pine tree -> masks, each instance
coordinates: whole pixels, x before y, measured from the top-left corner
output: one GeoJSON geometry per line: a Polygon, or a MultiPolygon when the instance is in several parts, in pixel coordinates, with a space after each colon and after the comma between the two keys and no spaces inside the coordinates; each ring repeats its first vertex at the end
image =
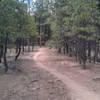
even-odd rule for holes
{"type": "Polygon", "coordinates": [[[51,25],[51,27],[53,35],[52,35],[54,39],[53,39],[55,43],[59,49],[59,51],[63,51],[60,49],[64,48],[64,52],[70,53],[70,55],[74,55],[76,56],[76,60],[79,60],[80,64],[82,61],[85,69],[86,67],[86,62],[88,58],[91,63],[91,49],[93,49],[94,55],[94,61],[97,60],[98,56],[99,46],[95,46],[100,44],[100,28],[99,30],[100,24],[100,15],[98,6],[99,4],[98,0],[94,1],[95,0],[76,0],[78,1],[72,0],[56,0],[52,2],[54,6],[53,10],[51,9],[50,9],[53,13],[48,19],[48,21],[51,25]],[[93,45],[93,46],[91,45],[92,43],[93,45]],[[87,52],[88,50],[88,54],[87,52]]]}

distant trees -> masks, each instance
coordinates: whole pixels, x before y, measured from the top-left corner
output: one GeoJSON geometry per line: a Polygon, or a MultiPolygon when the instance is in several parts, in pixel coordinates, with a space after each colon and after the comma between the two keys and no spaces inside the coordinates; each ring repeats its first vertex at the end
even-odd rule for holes
{"type": "Polygon", "coordinates": [[[50,23],[47,22],[48,17],[50,17],[49,6],[49,0],[35,0],[37,1],[33,4],[35,5],[34,9],[35,9],[34,13],[35,21],[37,25],[38,31],[40,35],[40,42],[46,42],[50,37],[51,30],[50,29],[50,23]]]}
{"type": "Polygon", "coordinates": [[[99,3],[98,0],[75,0],[55,0],[53,1],[51,0],[50,5],[52,5],[50,9],[51,14],[49,18],[48,19],[49,23],[51,23],[52,34],[52,38],[53,40],[55,45],[59,52],[62,52],[62,50],[64,54],[66,53],[70,55],[71,56],[75,56],[77,61],[79,61],[81,64],[82,62],[85,70],[86,66],[86,62],[89,61],[89,62],[93,61],[94,63],[98,61],[100,61],[100,17],[99,6],[98,8],[99,3]]]}
{"type": "MultiPolygon", "coordinates": [[[[100,60],[100,1],[98,0],[47,0],[37,0],[34,4],[34,13],[31,13],[35,16],[35,21],[34,19],[27,10],[27,6],[23,2],[19,2],[19,0],[1,0],[0,3],[0,63],[2,57],[4,60],[5,68],[5,72],[7,72],[8,68],[6,56],[8,45],[8,44],[12,42],[15,43],[16,47],[16,55],[15,60],[17,60],[18,56],[19,56],[21,51],[25,52],[25,47],[27,43],[28,45],[28,49],[30,52],[30,45],[34,45],[33,40],[38,37],[36,30],[37,26],[38,28],[40,33],[44,33],[44,35],[42,34],[42,38],[45,42],[49,39],[53,40],[52,41],[52,44],[57,48],[58,52],[70,55],[71,56],[75,56],[76,60],[83,64],[85,70],[86,66],[86,62],[99,62],[100,60]],[[29,43],[32,42],[31,44],[29,43]]],[[[30,0],[28,0],[28,3],[30,7],[30,0]]]]}
{"type": "Polygon", "coordinates": [[[8,71],[8,67],[6,57],[7,50],[9,41],[16,42],[16,46],[17,50],[16,49],[17,56],[16,54],[15,60],[17,60],[17,59],[20,54],[22,43],[22,42],[24,39],[36,36],[36,27],[34,21],[34,19],[28,14],[26,5],[23,3],[21,3],[17,0],[2,0],[0,3],[0,62],[2,57],[4,58],[5,70],[6,73],[8,71]]]}

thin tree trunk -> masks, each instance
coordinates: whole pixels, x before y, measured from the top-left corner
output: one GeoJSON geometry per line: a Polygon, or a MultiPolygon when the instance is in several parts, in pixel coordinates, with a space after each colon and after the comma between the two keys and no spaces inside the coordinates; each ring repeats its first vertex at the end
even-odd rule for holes
{"type": "Polygon", "coordinates": [[[25,52],[25,47],[24,49],[25,44],[24,41],[24,37],[22,40],[22,43],[23,41],[22,46],[23,52],[25,52]]]}
{"type": "Polygon", "coordinates": [[[89,41],[88,44],[88,55],[89,61],[91,64],[91,41],[89,41]]]}
{"type": "Polygon", "coordinates": [[[15,62],[17,60],[21,52],[21,39],[18,40],[19,45],[18,48],[18,52],[16,56],[15,57],[15,62]]]}
{"type": "Polygon", "coordinates": [[[28,52],[30,52],[30,39],[28,39],[28,52]]]}
{"type": "Polygon", "coordinates": [[[83,68],[86,69],[86,58],[87,60],[86,55],[86,42],[87,41],[83,40],[82,53],[82,58],[83,64],[83,68]]]}
{"type": "Polygon", "coordinates": [[[61,53],[61,48],[59,46],[58,51],[58,53],[61,53]]]}
{"type": "Polygon", "coordinates": [[[97,47],[96,42],[95,40],[95,44],[94,53],[94,64],[96,62],[97,54],[97,47]]]}
{"type": "Polygon", "coordinates": [[[97,45],[97,57],[96,61],[99,62],[99,45],[97,45]]]}
{"type": "Polygon", "coordinates": [[[6,55],[7,51],[7,46],[8,38],[8,34],[6,34],[5,42],[4,47],[4,60],[5,70],[5,74],[8,70],[8,67],[6,55]]]}
{"type": "Polygon", "coordinates": [[[81,41],[82,43],[81,39],[78,44],[78,56],[79,64],[83,63],[82,62],[82,45],[81,41]]]}
{"type": "Polygon", "coordinates": [[[18,38],[15,43],[16,45],[16,49],[15,53],[19,52],[18,51],[18,38]]]}
{"type": "Polygon", "coordinates": [[[67,43],[66,44],[66,52],[68,55],[69,51],[69,47],[67,43]]]}
{"type": "Polygon", "coordinates": [[[1,45],[0,48],[0,64],[2,61],[1,60],[3,56],[3,45],[1,45]]]}
{"type": "Polygon", "coordinates": [[[76,63],[78,60],[78,46],[76,42],[75,49],[75,53],[76,63]]]}
{"type": "Polygon", "coordinates": [[[34,43],[32,43],[32,51],[34,51],[34,43]]]}
{"type": "Polygon", "coordinates": [[[65,46],[66,43],[64,41],[63,52],[65,55],[66,51],[65,53],[66,50],[66,44],[65,46]]]}

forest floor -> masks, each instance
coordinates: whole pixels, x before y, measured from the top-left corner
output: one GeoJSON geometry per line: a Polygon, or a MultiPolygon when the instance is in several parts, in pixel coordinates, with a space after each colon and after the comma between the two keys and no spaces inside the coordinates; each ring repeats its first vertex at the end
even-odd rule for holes
{"type": "Polygon", "coordinates": [[[16,62],[12,61],[14,62],[9,63],[10,70],[9,70],[7,74],[5,74],[3,73],[4,67],[1,63],[0,65],[0,100],[100,100],[100,64],[92,64],[87,66],[88,68],[87,70],[83,70],[81,66],[75,62],[73,58],[66,56],[65,56],[62,54],[58,54],[55,49],[51,49],[43,47],[44,48],[39,48],[37,52],[26,53],[20,57],[20,59],[16,62]],[[17,67],[17,71],[16,69],[17,67]]]}
{"type": "MultiPolygon", "coordinates": [[[[6,75],[4,72],[4,68],[3,64],[0,64],[0,100],[71,100],[68,91],[69,93],[69,91],[66,87],[62,81],[52,74],[48,73],[49,72],[45,70],[39,66],[33,58],[34,58],[34,52],[30,52],[32,53],[26,53],[20,57],[20,58],[16,63],[15,61],[9,62],[9,68],[10,68],[6,75]]],[[[12,59],[14,57],[11,57],[11,61],[12,59]]]]}
{"type": "Polygon", "coordinates": [[[54,49],[44,48],[40,48],[38,52],[35,55],[35,59],[40,62],[41,67],[47,70],[56,76],[65,84],[66,84],[67,88],[70,90],[71,98],[73,100],[100,100],[100,63],[92,64],[94,63],[88,64],[87,63],[87,68],[85,71],[82,66],[83,65],[78,65],[80,64],[76,63],[74,58],[73,57],[69,57],[62,54],[58,54],[56,50],[54,49]]]}

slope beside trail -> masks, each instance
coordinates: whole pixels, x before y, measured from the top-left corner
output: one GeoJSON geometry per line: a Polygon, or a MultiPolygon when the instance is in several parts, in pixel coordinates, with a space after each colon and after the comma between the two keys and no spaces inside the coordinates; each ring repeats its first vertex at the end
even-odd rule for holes
{"type": "Polygon", "coordinates": [[[63,55],[57,54],[55,50],[53,49],[51,49],[43,47],[41,48],[40,48],[38,52],[34,54],[36,55],[33,57],[39,66],[40,67],[54,75],[58,77],[66,86],[67,87],[69,88],[72,100],[100,100],[100,81],[95,79],[97,79],[98,78],[99,80],[99,76],[100,68],[93,70],[94,71],[87,69],[89,70],[85,70],[81,69],[81,67],[76,63],[75,63],[73,59],[63,55]]]}

